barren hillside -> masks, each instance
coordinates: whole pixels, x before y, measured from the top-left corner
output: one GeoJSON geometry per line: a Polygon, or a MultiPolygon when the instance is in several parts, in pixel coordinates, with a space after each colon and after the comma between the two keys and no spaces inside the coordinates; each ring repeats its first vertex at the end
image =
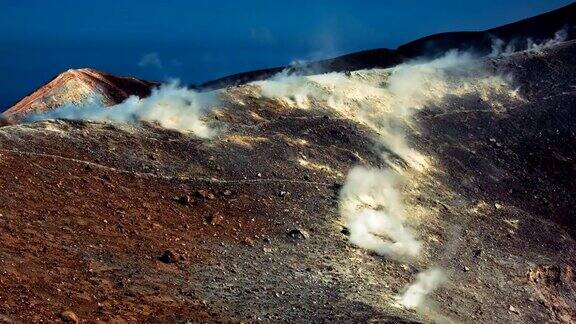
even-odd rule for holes
{"type": "Polygon", "coordinates": [[[83,321],[312,322],[321,318],[326,321],[428,322],[441,320],[471,322],[572,322],[576,320],[575,287],[574,161],[576,89],[576,42],[567,42],[542,50],[521,52],[492,59],[465,58],[478,66],[476,70],[462,72],[462,65],[441,61],[397,68],[271,79],[218,91],[219,102],[201,116],[201,121],[217,131],[210,138],[161,127],[153,120],[128,124],[102,121],[47,120],[0,128],[0,269],[0,313],[4,322],[55,321],[71,311],[83,321]],[[405,220],[421,247],[418,257],[407,260],[361,248],[349,239],[355,232],[342,213],[346,190],[350,186],[350,171],[357,166],[394,173],[401,178],[396,186],[405,220]],[[426,295],[426,309],[399,306],[397,299],[420,273],[431,267],[441,268],[446,278],[438,289],[426,295]],[[422,82],[418,92],[402,89],[403,70],[410,80],[422,82]],[[409,111],[395,112],[393,103],[403,103],[409,111]]]}

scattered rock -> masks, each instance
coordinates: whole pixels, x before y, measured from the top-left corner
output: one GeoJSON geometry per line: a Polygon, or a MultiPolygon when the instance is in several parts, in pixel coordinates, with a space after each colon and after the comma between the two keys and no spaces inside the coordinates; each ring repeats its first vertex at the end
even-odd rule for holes
{"type": "Polygon", "coordinates": [[[77,315],[73,312],[69,310],[65,311],[63,311],[60,315],[61,318],[63,322],[68,323],[79,323],[79,319],[77,315]]]}
{"type": "Polygon", "coordinates": [[[331,187],[331,189],[337,193],[339,193],[343,186],[343,184],[335,182],[331,187]]]}
{"type": "Polygon", "coordinates": [[[216,213],[210,215],[206,218],[206,222],[211,225],[215,226],[219,225],[223,225],[224,221],[224,218],[220,213],[216,212],[216,213]]]}
{"type": "Polygon", "coordinates": [[[449,211],[450,209],[447,205],[441,202],[439,202],[440,206],[442,207],[445,212],[449,211]]]}
{"type": "Polygon", "coordinates": [[[12,125],[10,124],[13,124],[8,118],[0,114],[0,127],[12,125]]]}
{"type": "Polygon", "coordinates": [[[185,195],[181,196],[177,196],[172,199],[182,205],[187,206],[188,206],[193,202],[192,198],[188,195],[185,195]]]}
{"type": "Polygon", "coordinates": [[[195,196],[202,198],[211,200],[215,199],[215,195],[212,193],[206,190],[200,189],[202,190],[197,190],[195,194],[197,195],[195,196]]]}
{"type": "Polygon", "coordinates": [[[307,239],[309,236],[309,235],[305,230],[298,228],[296,228],[289,231],[288,232],[288,236],[289,236],[294,239],[301,240],[307,239]]]}
{"type": "Polygon", "coordinates": [[[473,249],[473,253],[472,251],[474,257],[477,258],[479,258],[482,254],[482,252],[483,254],[482,249],[475,249],[474,251],[473,249]]]}
{"type": "Polygon", "coordinates": [[[245,245],[247,246],[254,247],[255,245],[255,241],[250,238],[246,238],[241,242],[245,245]]]}
{"type": "Polygon", "coordinates": [[[168,249],[163,252],[163,253],[159,258],[159,259],[161,262],[169,264],[170,263],[175,263],[181,260],[182,260],[182,256],[178,254],[178,253],[171,249],[168,249]]]}

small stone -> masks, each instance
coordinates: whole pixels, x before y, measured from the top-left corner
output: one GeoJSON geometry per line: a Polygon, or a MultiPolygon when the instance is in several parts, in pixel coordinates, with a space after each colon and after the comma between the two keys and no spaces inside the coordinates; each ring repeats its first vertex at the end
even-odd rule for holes
{"type": "Polygon", "coordinates": [[[463,268],[465,272],[471,271],[470,270],[470,268],[466,266],[463,267],[465,268],[463,268]]]}
{"type": "Polygon", "coordinates": [[[285,197],[285,196],[289,195],[289,192],[285,191],[280,191],[279,194],[280,197],[285,197]]]}
{"type": "Polygon", "coordinates": [[[158,257],[161,262],[169,264],[170,263],[175,263],[182,259],[182,257],[177,253],[174,250],[168,249],[163,252],[162,256],[158,257]]]}
{"type": "Polygon", "coordinates": [[[216,198],[215,197],[214,194],[206,190],[201,189],[196,191],[196,196],[206,199],[212,200],[216,198]]]}
{"type": "Polygon", "coordinates": [[[177,196],[173,198],[173,200],[185,206],[189,206],[191,204],[192,200],[190,196],[188,195],[185,195],[181,196],[177,196]]]}
{"type": "Polygon", "coordinates": [[[232,195],[232,192],[229,190],[225,190],[221,193],[225,196],[228,196],[232,195]]]}
{"type": "Polygon", "coordinates": [[[509,311],[514,313],[519,314],[519,312],[516,308],[511,305],[509,307],[509,311]]]}
{"type": "Polygon", "coordinates": [[[246,238],[241,242],[245,245],[250,247],[254,247],[255,243],[251,238],[246,238]]]}
{"type": "Polygon", "coordinates": [[[476,258],[480,257],[482,254],[482,250],[480,249],[477,249],[473,250],[473,256],[476,258]]]}
{"type": "Polygon", "coordinates": [[[207,217],[206,220],[207,223],[213,226],[222,225],[224,222],[224,218],[221,214],[217,212],[207,217]]]}
{"type": "Polygon", "coordinates": [[[302,229],[296,228],[297,229],[293,229],[288,232],[288,236],[289,236],[294,239],[301,240],[307,239],[309,236],[309,235],[306,231],[302,229]]]}
{"type": "Polygon", "coordinates": [[[501,204],[497,203],[495,203],[494,206],[497,210],[499,210],[503,208],[503,206],[501,204]]]}
{"type": "Polygon", "coordinates": [[[343,185],[343,184],[335,182],[335,183],[332,184],[331,189],[333,189],[335,191],[340,191],[342,189],[343,185]]]}
{"type": "Polygon", "coordinates": [[[73,312],[69,310],[65,311],[63,311],[60,315],[61,318],[63,322],[68,323],[79,323],[79,319],[77,315],[73,312]]]}

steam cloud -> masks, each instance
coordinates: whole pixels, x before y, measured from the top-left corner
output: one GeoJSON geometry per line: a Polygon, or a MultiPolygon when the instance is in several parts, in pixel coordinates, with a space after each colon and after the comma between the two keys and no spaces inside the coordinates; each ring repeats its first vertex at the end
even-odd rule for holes
{"type": "Polygon", "coordinates": [[[412,309],[416,311],[420,314],[428,318],[432,323],[455,323],[451,319],[443,315],[436,311],[432,303],[428,300],[428,296],[441,286],[447,279],[444,271],[438,268],[431,268],[418,274],[415,281],[404,289],[403,293],[396,298],[399,305],[408,309],[412,309]]]}
{"type": "Polygon", "coordinates": [[[202,120],[210,108],[219,104],[218,93],[214,91],[210,92],[198,92],[180,86],[176,83],[170,83],[153,90],[149,97],[142,99],[135,96],[130,97],[120,104],[110,107],[105,107],[98,98],[93,98],[88,103],[80,105],[72,104],[66,105],[48,112],[34,115],[29,118],[30,121],[60,118],[78,120],[107,121],[125,123],[137,123],[143,121],[157,123],[162,127],[193,133],[200,137],[210,138],[216,134],[216,130],[210,127],[202,120]]]}
{"type": "MultiPolygon", "coordinates": [[[[406,138],[407,130],[413,128],[413,115],[428,105],[440,103],[448,96],[476,95],[485,99],[496,107],[499,103],[491,98],[490,94],[499,93],[499,97],[514,99],[518,94],[510,89],[505,78],[485,73],[477,59],[470,54],[451,51],[442,57],[431,61],[415,61],[399,65],[390,69],[378,69],[344,73],[331,73],[307,76],[293,75],[283,72],[268,80],[255,82],[261,89],[261,96],[276,99],[288,106],[304,109],[326,109],[369,127],[379,135],[378,139],[385,147],[403,160],[414,170],[425,172],[429,165],[427,158],[410,147],[406,138]]],[[[357,168],[350,172],[341,193],[340,202],[340,212],[350,231],[350,241],[360,247],[394,259],[415,259],[420,254],[421,246],[404,216],[398,185],[400,175],[388,170],[357,168]]],[[[403,168],[388,163],[401,173],[403,168]]],[[[387,158],[388,152],[381,151],[382,157],[387,158]]]]}
{"type": "MultiPolygon", "coordinates": [[[[391,259],[403,261],[414,261],[420,256],[423,247],[410,224],[410,217],[405,217],[400,185],[404,172],[426,173],[430,166],[429,160],[408,144],[407,132],[417,128],[413,116],[419,111],[427,107],[442,107],[441,103],[449,96],[469,96],[480,97],[496,111],[509,102],[521,100],[516,90],[512,89],[506,77],[492,74],[485,71],[480,61],[470,54],[451,51],[439,59],[428,61],[420,60],[402,64],[390,69],[379,69],[342,73],[330,73],[310,76],[290,75],[286,71],[268,80],[255,82],[261,89],[261,96],[275,99],[292,108],[329,110],[344,118],[348,118],[368,127],[378,134],[379,142],[408,165],[408,169],[399,166],[387,157],[389,153],[382,151],[381,155],[393,169],[356,167],[351,170],[340,193],[339,211],[349,231],[350,243],[391,259]]],[[[434,312],[427,302],[427,297],[446,280],[443,270],[435,267],[418,274],[415,282],[407,287],[403,294],[398,297],[399,304],[440,321],[448,320],[434,312]]]]}
{"type": "MultiPolygon", "coordinates": [[[[451,51],[442,57],[431,61],[415,61],[399,65],[390,69],[378,69],[346,73],[331,73],[307,76],[290,75],[286,72],[277,75],[271,79],[254,83],[260,87],[262,96],[276,99],[289,106],[304,109],[326,109],[371,128],[378,134],[378,139],[386,148],[406,162],[414,170],[425,173],[429,165],[428,159],[409,146],[406,136],[407,131],[415,127],[412,116],[426,106],[440,103],[448,96],[460,96],[473,95],[485,99],[496,108],[501,104],[495,98],[517,99],[517,93],[509,87],[506,78],[485,73],[480,63],[470,54],[451,51]]],[[[418,258],[423,246],[418,240],[405,216],[398,185],[403,169],[393,163],[389,163],[396,171],[356,167],[350,171],[340,196],[340,212],[350,232],[351,243],[390,258],[400,260],[412,260],[418,258]]],[[[381,151],[382,158],[387,159],[389,153],[381,151]]]]}
{"type": "Polygon", "coordinates": [[[153,52],[146,54],[142,57],[138,63],[138,66],[143,67],[153,66],[159,69],[163,69],[163,65],[158,53],[154,52],[153,52]]]}
{"type": "Polygon", "coordinates": [[[555,33],[554,38],[546,40],[540,43],[535,42],[529,38],[524,41],[526,42],[512,41],[507,43],[500,39],[494,39],[492,42],[492,51],[489,57],[496,57],[502,55],[509,55],[515,52],[523,50],[530,51],[538,52],[546,48],[565,42],[568,36],[568,32],[565,28],[555,33]]]}
{"type": "Polygon", "coordinates": [[[408,286],[403,293],[398,299],[399,303],[403,306],[410,309],[421,309],[426,306],[426,297],[439,287],[446,279],[443,271],[437,268],[432,268],[418,274],[415,282],[408,286]]]}
{"type": "Polygon", "coordinates": [[[344,217],[350,232],[350,241],[359,247],[374,251],[378,254],[397,259],[414,258],[419,254],[421,246],[412,233],[411,229],[404,225],[403,209],[400,194],[397,188],[398,184],[398,176],[388,170],[367,169],[362,167],[356,167],[349,174],[340,195],[340,212],[344,217]]]}
{"type": "Polygon", "coordinates": [[[326,109],[337,113],[343,117],[349,118],[374,130],[379,136],[379,140],[391,151],[400,157],[413,168],[423,171],[428,165],[426,158],[408,145],[405,134],[407,128],[412,127],[412,115],[427,105],[441,102],[448,95],[464,96],[470,94],[475,94],[485,98],[489,93],[498,92],[509,97],[517,96],[507,86],[507,81],[502,77],[485,74],[476,60],[469,54],[453,51],[440,58],[429,62],[417,61],[399,65],[390,69],[378,69],[353,72],[348,75],[341,73],[330,73],[310,76],[290,75],[286,72],[279,74],[268,80],[255,82],[261,89],[261,96],[276,99],[288,106],[305,109],[326,109]]]}

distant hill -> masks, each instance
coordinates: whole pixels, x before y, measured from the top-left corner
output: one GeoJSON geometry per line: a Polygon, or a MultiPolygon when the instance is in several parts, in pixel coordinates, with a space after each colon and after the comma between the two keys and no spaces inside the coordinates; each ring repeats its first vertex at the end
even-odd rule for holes
{"type": "Polygon", "coordinates": [[[398,47],[397,51],[402,55],[407,57],[428,56],[438,55],[451,49],[472,50],[480,54],[485,54],[490,53],[494,39],[499,39],[507,43],[524,43],[528,39],[539,42],[554,38],[557,32],[563,30],[565,33],[565,40],[570,40],[575,38],[576,34],[576,2],[569,5],[543,14],[506,25],[482,31],[470,32],[450,32],[431,35],[411,42],[398,47]]]}
{"type": "Polygon", "coordinates": [[[141,80],[130,77],[119,77],[95,70],[86,68],[68,70],[60,74],[50,81],[27,96],[5,111],[4,115],[11,119],[17,120],[31,113],[38,112],[44,112],[53,108],[64,105],[68,103],[81,103],[92,97],[97,97],[106,105],[113,105],[122,102],[131,95],[135,95],[141,97],[145,97],[149,95],[153,87],[159,85],[159,83],[141,80]]]}
{"type": "MultiPolygon", "coordinates": [[[[436,56],[451,49],[471,50],[481,55],[489,53],[492,49],[493,40],[499,39],[506,43],[517,44],[525,44],[528,39],[538,42],[554,38],[557,31],[564,30],[564,40],[576,39],[576,2],[569,5],[550,12],[499,27],[483,31],[465,32],[453,32],[436,34],[419,39],[401,46],[394,50],[382,48],[357,52],[329,59],[293,66],[282,66],[239,73],[191,86],[200,90],[210,90],[239,85],[268,78],[286,69],[289,73],[310,74],[351,71],[374,68],[386,68],[420,56],[436,56]]],[[[82,102],[92,96],[100,96],[104,105],[110,106],[121,102],[131,95],[143,97],[149,95],[151,88],[160,84],[129,77],[118,77],[91,69],[77,69],[64,72],[5,111],[4,115],[11,119],[17,120],[32,112],[41,112],[71,102],[82,102]]]]}
{"type": "Polygon", "coordinates": [[[554,38],[556,32],[562,30],[566,31],[565,40],[575,39],[576,13],[576,2],[569,5],[550,12],[499,27],[482,31],[441,33],[428,36],[400,46],[396,50],[386,49],[375,49],[357,52],[334,58],[311,63],[298,67],[284,66],[235,74],[201,84],[198,88],[219,88],[264,79],[284,69],[289,69],[307,74],[313,73],[351,71],[370,68],[385,68],[395,65],[404,60],[411,59],[422,56],[436,56],[451,49],[472,50],[480,54],[486,54],[491,51],[493,40],[497,38],[507,43],[524,43],[528,39],[538,42],[554,38]]]}

